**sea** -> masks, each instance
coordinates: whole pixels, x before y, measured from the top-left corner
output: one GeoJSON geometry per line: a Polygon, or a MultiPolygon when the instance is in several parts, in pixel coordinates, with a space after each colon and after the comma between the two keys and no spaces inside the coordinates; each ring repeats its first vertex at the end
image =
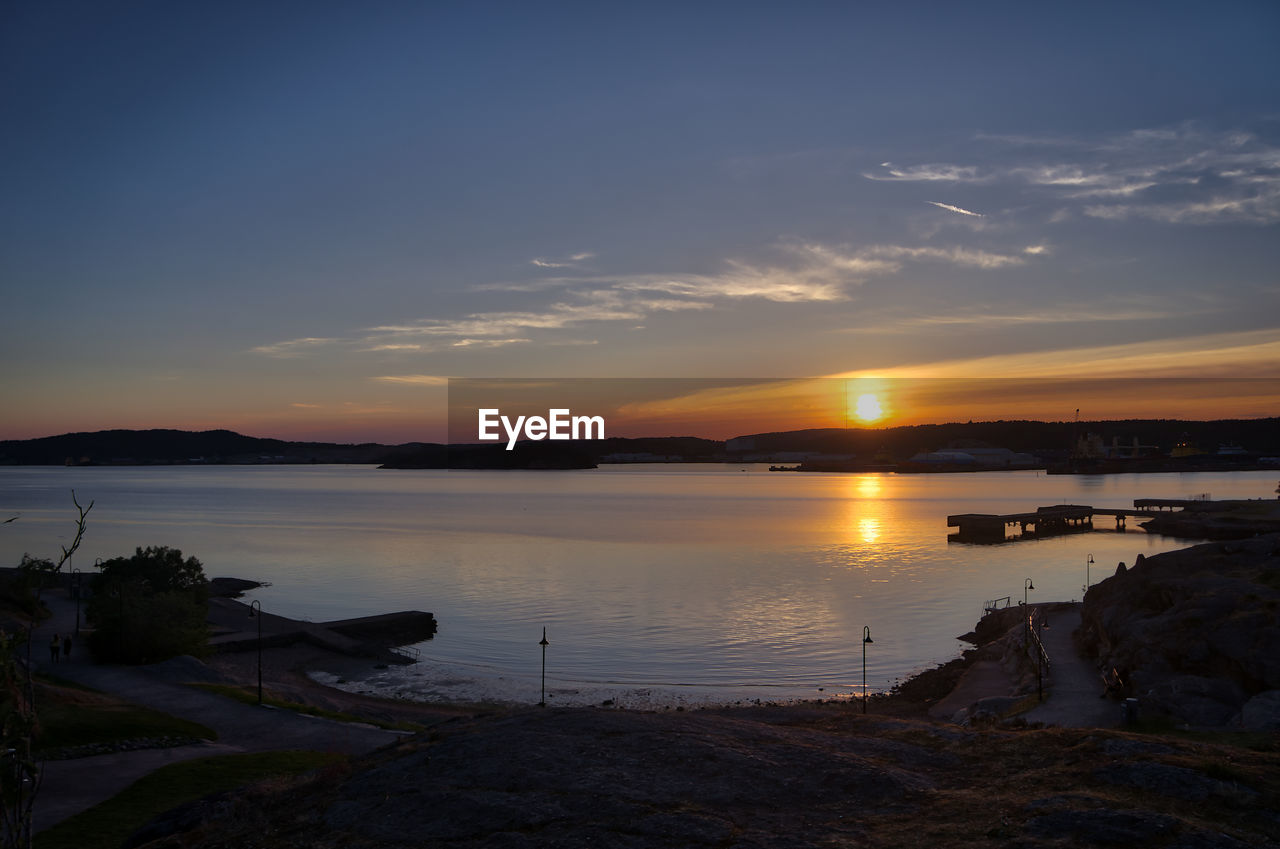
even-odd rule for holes
{"type": "Polygon", "coordinates": [[[1056,503],[1129,508],[1137,498],[1275,498],[1276,472],[1055,476],[1033,471],[938,474],[786,473],[751,464],[635,464],[571,471],[384,470],[369,466],[0,467],[0,520],[18,518],[0,526],[0,565],[17,565],[24,553],[54,559],[75,535],[75,499],[91,508],[86,535],[70,566],[91,575],[96,562],[152,545],[170,546],[201,560],[207,575],[247,578],[267,584],[247,595],[267,611],[315,622],[403,610],[432,611],[440,625],[436,637],[413,647],[419,662],[377,670],[371,663],[316,677],[347,689],[410,699],[560,705],[607,703],[650,708],[858,697],[958,656],[986,604],[1080,600],[1085,586],[1109,578],[1118,565],[1195,542],[1146,534],[1132,518],[1121,532],[1110,517],[1098,517],[1092,531],[996,544],[969,544],[949,538],[949,514],[1025,512],[1056,503]]]}

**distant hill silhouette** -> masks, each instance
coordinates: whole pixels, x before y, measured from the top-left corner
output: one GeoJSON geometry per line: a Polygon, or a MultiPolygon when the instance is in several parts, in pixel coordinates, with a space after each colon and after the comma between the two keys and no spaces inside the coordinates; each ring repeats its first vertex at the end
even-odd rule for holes
{"type": "Polygon", "coordinates": [[[396,448],[371,443],[356,445],[314,442],[297,442],[245,436],[228,430],[194,432],[168,429],[114,430],[66,434],[28,440],[0,441],[0,464],[11,465],[115,464],[126,465],[210,463],[378,463],[391,454],[396,448]]]}
{"type": "Polygon", "coordinates": [[[920,452],[987,445],[1028,453],[1047,461],[1064,460],[1078,437],[1096,433],[1104,444],[1130,445],[1135,439],[1166,454],[1178,443],[1189,441],[1211,456],[1223,445],[1242,446],[1250,456],[1280,456],[1280,418],[1205,421],[1135,420],[1072,422],[1004,421],[936,424],[882,428],[832,428],[749,434],[725,442],[693,437],[614,438],[575,442],[521,442],[510,452],[501,444],[447,446],[423,442],[399,445],[298,442],[252,437],[225,430],[195,432],[163,429],[73,433],[28,440],[0,441],[0,465],[103,465],[315,463],[385,464],[388,468],[590,468],[601,462],[738,461],[751,456],[791,452],[852,455],[867,461],[880,457],[899,463],[920,452]]]}
{"type": "Polygon", "coordinates": [[[602,456],[613,454],[645,455],[715,461],[722,452],[723,442],[686,437],[625,439],[617,438],[585,442],[521,442],[510,452],[503,444],[450,446],[430,443],[410,443],[394,446],[373,443],[347,444],[290,441],[245,436],[229,430],[195,432],[166,429],[116,430],[65,434],[28,440],[0,441],[0,465],[110,465],[316,463],[384,464],[389,468],[565,469],[595,467],[602,456]]]}
{"type": "Polygon", "coordinates": [[[1130,445],[1135,438],[1166,453],[1185,438],[1211,454],[1221,445],[1241,445],[1252,454],[1280,455],[1280,418],[1204,421],[1160,420],[1129,420],[1066,422],[1006,421],[935,424],[881,428],[833,428],[750,434],[726,442],[728,453],[820,452],[834,454],[855,454],[869,458],[880,452],[902,461],[917,453],[951,446],[964,447],[965,443],[980,443],[1049,458],[1068,456],[1078,436],[1096,433],[1107,446],[1117,439],[1121,445],[1130,445]]]}

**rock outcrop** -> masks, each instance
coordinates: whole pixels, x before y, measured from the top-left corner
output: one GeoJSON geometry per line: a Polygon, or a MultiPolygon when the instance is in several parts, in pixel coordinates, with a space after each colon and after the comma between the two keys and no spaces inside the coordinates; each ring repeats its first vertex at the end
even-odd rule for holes
{"type": "Polygon", "coordinates": [[[1144,714],[1158,713],[1195,726],[1247,725],[1258,728],[1274,727],[1280,720],[1280,696],[1267,694],[1280,689],[1280,534],[1239,541],[1212,543],[1142,559],[1090,589],[1084,600],[1080,638],[1083,648],[1098,658],[1100,670],[1118,669],[1130,696],[1139,698],[1144,714]]]}

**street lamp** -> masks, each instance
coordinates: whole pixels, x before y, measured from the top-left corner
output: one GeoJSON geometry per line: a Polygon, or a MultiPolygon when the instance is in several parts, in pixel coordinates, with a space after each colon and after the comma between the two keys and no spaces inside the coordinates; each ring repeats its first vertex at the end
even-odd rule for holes
{"type": "Polygon", "coordinates": [[[867,713],[867,695],[866,672],[866,646],[873,643],[870,632],[869,626],[864,625],[864,637],[862,643],[862,659],[863,663],[862,676],[862,708],[864,715],[867,713]]]}
{"type": "Polygon", "coordinates": [[[1027,577],[1024,581],[1024,608],[1023,612],[1024,618],[1024,644],[1029,643],[1030,629],[1030,616],[1028,608],[1028,591],[1035,589],[1031,578],[1027,577]]]}
{"type": "Polygon", "coordinates": [[[255,606],[257,610],[256,616],[257,620],[257,676],[258,680],[257,691],[257,701],[260,706],[263,701],[262,676],[262,606],[260,600],[254,599],[250,605],[249,614],[250,618],[255,618],[255,606]]]}
{"type": "Polygon", "coordinates": [[[1090,570],[1095,561],[1093,556],[1091,553],[1087,556],[1086,567],[1086,581],[1084,586],[1082,589],[1082,599],[1084,594],[1086,594],[1090,585],[1090,570]]]}
{"type": "Polygon", "coordinates": [[[545,707],[545,679],[546,657],[546,650],[549,643],[546,636],[546,629],[544,625],[542,637],[539,643],[542,649],[542,660],[541,699],[537,706],[541,707],[545,707]]]}

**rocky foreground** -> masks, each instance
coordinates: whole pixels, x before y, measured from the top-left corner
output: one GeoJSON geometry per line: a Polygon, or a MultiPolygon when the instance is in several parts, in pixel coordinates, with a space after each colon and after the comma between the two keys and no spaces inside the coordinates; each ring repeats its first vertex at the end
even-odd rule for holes
{"type": "Polygon", "coordinates": [[[1235,847],[1269,845],[1280,840],[1280,755],[1266,743],[1259,749],[1103,731],[1027,730],[972,731],[942,724],[857,714],[846,705],[657,714],[597,709],[560,709],[451,721],[428,735],[293,785],[252,789],[178,810],[139,840],[169,832],[151,847],[581,847],[1086,846],[1235,847]]]}
{"type": "Polygon", "coordinates": [[[1084,599],[1079,643],[1086,654],[1097,658],[1101,668],[1118,672],[1125,696],[1137,697],[1144,713],[1162,714],[1189,725],[1263,729],[1280,729],[1280,533],[1245,540],[1211,543],[1143,559],[1091,588],[1084,599]]]}

